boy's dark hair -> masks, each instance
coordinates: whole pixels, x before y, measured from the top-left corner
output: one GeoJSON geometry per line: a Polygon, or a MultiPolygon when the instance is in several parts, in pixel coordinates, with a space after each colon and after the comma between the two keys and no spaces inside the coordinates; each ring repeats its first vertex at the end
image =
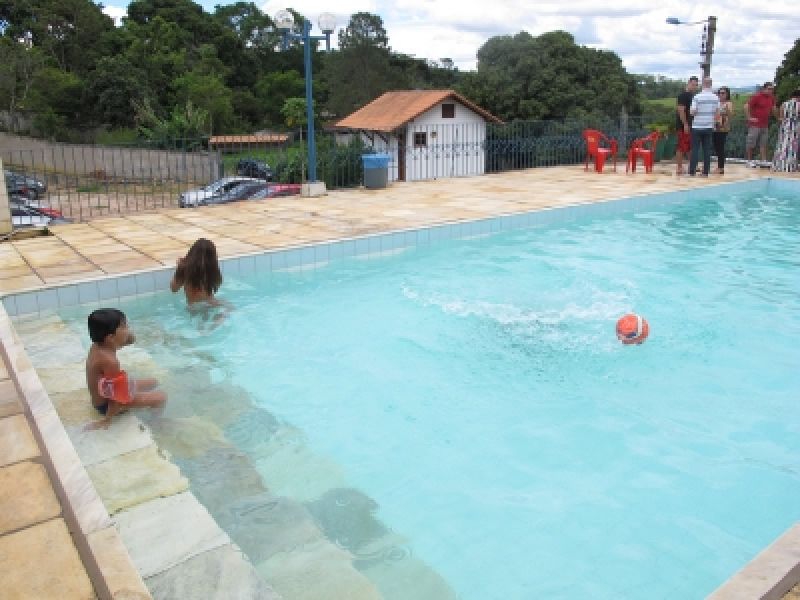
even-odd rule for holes
{"type": "Polygon", "coordinates": [[[108,308],[94,310],[88,317],[88,327],[91,340],[96,343],[103,343],[107,336],[114,334],[119,326],[126,321],[126,317],[124,313],[118,309],[108,308]]]}
{"type": "Polygon", "coordinates": [[[691,81],[698,82],[699,82],[699,78],[696,76],[691,76],[688,81],[691,82],[691,81]]]}
{"type": "Polygon", "coordinates": [[[176,273],[176,279],[185,285],[197,290],[202,290],[211,296],[218,291],[223,279],[219,265],[215,246],[212,241],[205,238],[200,238],[194,242],[186,256],[183,264],[178,269],[176,273]]]}

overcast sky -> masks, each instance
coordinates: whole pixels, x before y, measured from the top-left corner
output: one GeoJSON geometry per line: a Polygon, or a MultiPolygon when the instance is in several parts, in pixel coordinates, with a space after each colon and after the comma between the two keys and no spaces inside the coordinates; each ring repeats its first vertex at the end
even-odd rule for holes
{"type": "MultiPolygon", "coordinates": [[[[475,69],[477,49],[491,36],[513,34],[523,30],[535,35],[560,29],[571,33],[578,44],[615,51],[629,72],[658,74],[681,80],[699,72],[700,48],[703,25],[668,25],[666,17],[676,17],[687,22],[703,20],[712,14],[718,18],[712,73],[715,85],[747,86],[773,79],[775,70],[800,34],[800,3],[796,0],[723,0],[709,3],[671,0],[652,2],[620,0],[610,3],[593,0],[544,1],[494,0],[483,2],[473,0],[352,0],[268,0],[265,4],[256,0],[257,5],[270,16],[287,5],[313,20],[315,33],[319,33],[315,21],[320,12],[335,12],[339,28],[346,25],[351,14],[364,10],[382,17],[392,50],[428,59],[452,58],[459,70],[475,69]]],[[[116,18],[124,14],[126,2],[110,0],[104,11],[116,18]]],[[[199,3],[212,12],[215,4],[229,4],[223,0],[204,0],[199,3]]]]}

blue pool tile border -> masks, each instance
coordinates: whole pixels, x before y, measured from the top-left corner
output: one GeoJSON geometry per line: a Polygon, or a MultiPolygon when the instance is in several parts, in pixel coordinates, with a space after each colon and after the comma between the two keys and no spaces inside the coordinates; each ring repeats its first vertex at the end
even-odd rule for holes
{"type": "MultiPolygon", "coordinates": [[[[558,225],[588,217],[606,217],[624,214],[634,210],[654,210],[660,207],[701,198],[709,192],[731,187],[731,192],[800,193],[800,181],[769,178],[670,192],[666,192],[550,208],[473,220],[430,225],[425,227],[363,236],[227,258],[220,261],[225,276],[248,276],[324,265],[330,262],[356,257],[366,258],[379,257],[402,249],[423,247],[451,240],[466,239],[503,232],[558,225]]],[[[9,317],[16,317],[85,304],[107,303],[166,290],[173,273],[174,267],[163,267],[159,269],[66,284],[5,295],[1,300],[9,317]]]]}

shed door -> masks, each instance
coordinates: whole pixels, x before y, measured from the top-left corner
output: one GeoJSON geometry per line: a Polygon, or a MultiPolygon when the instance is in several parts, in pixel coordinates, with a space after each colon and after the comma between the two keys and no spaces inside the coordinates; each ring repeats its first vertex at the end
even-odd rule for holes
{"type": "Polygon", "coordinates": [[[407,131],[404,130],[399,132],[398,137],[398,175],[397,177],[398,181],[406,181],[406,143],[407,131]]]}

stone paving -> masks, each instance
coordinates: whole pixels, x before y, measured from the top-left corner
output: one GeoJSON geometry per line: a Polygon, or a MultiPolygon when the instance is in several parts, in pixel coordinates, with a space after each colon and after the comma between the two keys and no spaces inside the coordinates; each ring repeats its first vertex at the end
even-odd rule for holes
{"type": "MultiPolygon", "coordinates": [[[[11,346],[20,345],[15,332],[0,338],[4,353],[25,378],[36,366],[36,379],[73,446],[77,459],[106,508],[93,527],[71,524],[56,487],[48,476],[47,450],[33,433],[31,418],[23,402],[6,365],[0,361],[0,561],[4,596],[26,598],[35,597],[88,598],[109,596],[97,589],[96,565],[86,565],[78,548],[82,532],[95,547],[112,546],[119,565],[132,562],[141,578],[99,567],[111,597],[146,598],[150,592],[156,598],[196,597],[197,590],[204,589],[207,597],[224,597],[224,590],[238,589],[237,597],[279,598],[205,509],[216,497],[196,499],[179,469],[169,459],[167,452],[183,457],[199,451],[182,432],[152,432],[133,415],[123,415],[108,432],[85,432],[82,426],[93,417],[85,396],[81,342],[57,317],[48,322],[30,322],[30,327],[49,329],[46,342],[26,338],[26,359],[15,362],[11,346]]],[[[386,190],[339,190],[319,198],[284,198],[197,209],[175,209],[54,227],[53,235],[0,244],[0,295],[76,281],[172,265],[198,236],[215,240],[221,258],[366,234],[668,191],[768,176],[768,172],[730,165],[724,178],[674,177],[672,165],[657,165],[655,173],[626,175],[623,167],[616,173],[595,174],[574,166],[537,169],[472,178],[393,184],[386,190]]],[[[316,570],[332,558],[346,564],[345,554],[310,529],[301,533],[319,542],[308,555],[277,577],[271,557],[256,565],[280,593],[293,597],[313,598],[325,593],[325,575],[316,570]]],[[[353,573],[347,584],[352,598],[377,598],[377,591],[353,573]]],[[[198,429],[195,438],[222,448],[219,438],[207,425],[186,418],[181,426],[198,429]]],[[[443,597],[441,583],[432,582],[433,596],[443,597]]],[[[24,338],[27,324],[23,321],[13,325],[24,338]]],[[[153,361],[145,353],[135,360],[153,361]]],[[[43,413],[41,405],[29,411],[43,413]]]]}

